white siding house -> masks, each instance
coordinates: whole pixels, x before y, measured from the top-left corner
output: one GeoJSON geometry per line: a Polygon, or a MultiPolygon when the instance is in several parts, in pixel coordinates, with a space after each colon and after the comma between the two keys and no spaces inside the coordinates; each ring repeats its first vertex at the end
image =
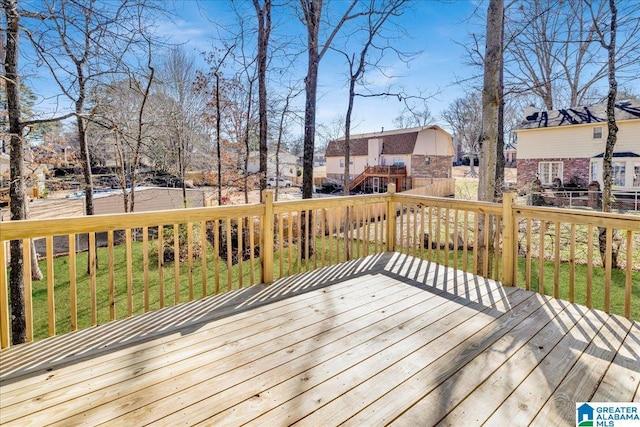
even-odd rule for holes
{"type": "MultiPolygon", "coordinates": [[[[268,153],[267,162],[267,177],[276,177],[276,165],[279,165],[280,177],[291,179],[297,177],[297,157],[290,153],[284,151],[280,151],[276,160],[276,153],[270,150],[268,153]]],[[[249,156],[248,169],[248,173],[257,173],[259,170],[260,162],[259,151],[252,151],[249,156]]]]}
{"type": "MultiPolygon", "coordinates": [[[[570,184],[585,187],[592,181],[598,181],[602,187],[602,161],[608,133],[605,105],[598,105],[563,110],[543,111],[527,111],[525,121],[517,128],[518,142],[517,155],[518,185],[522,188],[539,178],[543,185],[550,185],[559,178],[563,185],[570,184]]],[[[640,102],[621,102],[616,105],[616,121],[619,128],[612,163],[613,181],[616,189],[635,190],[640,189],[640,102]]]]}
{"type": "MultiPolygon", "coordinates": [[[[407,177],[451,178],[453,155],[454,157],[453,141],[451,135],[437,125],[423,127],[386,131],[368,134],[352,135],[350,139],[350,175],[352,179],[363,172],[367,166],[406,166],[407,177]]],[[[344,173],[344,137],[329,142],[325,155],[327,179],[335,180],[341,180],[344,173]]]]}

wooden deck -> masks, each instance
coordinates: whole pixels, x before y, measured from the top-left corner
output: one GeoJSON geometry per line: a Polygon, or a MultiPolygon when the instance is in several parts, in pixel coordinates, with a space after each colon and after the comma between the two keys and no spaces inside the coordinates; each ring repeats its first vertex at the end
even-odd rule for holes
{"type": "Polygon", "coordinates": [[[494,282],[397,253],[374,256],[278,281],[270,286],[260,286],[119,321],[96,328],[9,349],[0,353],[0,423],[4,425],[196,425],[304,425],[311,426],[440,425],[468,426],[575,425],[575,401],[640,401],[640,326],[635,322],[519,289],[505,288],[494,282]]]}

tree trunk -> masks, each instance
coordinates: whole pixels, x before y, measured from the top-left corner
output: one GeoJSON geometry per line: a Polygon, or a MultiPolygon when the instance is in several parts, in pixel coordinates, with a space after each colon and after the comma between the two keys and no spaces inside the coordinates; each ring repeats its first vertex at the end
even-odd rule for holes
{"type": "MultiPolygon", "coordinates": [[[[303,151],[303,174],[302,199],[313,198],[313,162],[315,138],[315,127],[318,69],[320,57],[318,49],[318,37],[321,14],[322,0],[311,0],[306,11],[308,66],[305,82],[305,92],[306,96],[305,109],[305,121],[303,151]]],[[[303,215],[301,240],[302,258],[306,260],[306,255],[312,255],[313,251],[310,226],[308,230],[303,215]]],[[[308,223],[312,225],[312,219],[309,211],[309,218],[308,223]]]]}
{"type": "MultiPolygon", "coordinates": [[[[10,145],[10,185],[9,189],[11,220],[23,220],[27,218],[26,203],[26,188],[24,175],[22,130],[20,123],[20,106],[18,64],[19,15],[16,0],[4,0],[4,10],[6,18],[6,48],[4,65],[7,99],[7,110],[9,123],[10,145]]],[[[10,245],[10,275],[9,280],[11,307],[11,336],[13,345],[26,342],[26,330],[23,245],[22,240],[11,240],[10,245]]]]}
{"type": "Polygon", "coordinates": [[[222,205],[222,177],[221,154],[221,115],[220,92],[220,78],[218,73],[216,70],[215,76],[216,80],[215,87],[216,111],[216,143],[217,165],[218,196],[218,206],[222,205]]]}
{"type": "Polygon", "coordinates": [[[267,135],[267,101],[266,80],[267,60],[268,46],[271,27],[271,0],[265,0],[263,9],[260,6],[258,0],[254,0],[254,5],[258,19],[258,61],[259,109],[259,142],[260,166],[259,164],[260,199],[262,202],[262,190],[266,189],[267,170],[268,158],[267,135]]]}
{"type": "MultiPolygon", "coordinates": [[[[503,43],[502,39],[504,23],[504,0],[490,0],[487,15],[486,38],[486,48],[484,62],[483,104],[482,116],[483,122],[482,134],[479,142],[480,160],[480,171],[478,191],[478,200],[485,201],[494,201],[496,193],[496,177],[499,137],[501,90],[502,84],[501,79],[502,75],[501,71],[503,58],[503,43]]],[[[482,268],[485,258],[491,256],[493,241],[493,225],[489,221],[489,229],[485,227],[484,215],[479,216],[479,235],[476,243],[479,249],[478,273],[483,273],[482,268]],[[488,248],[484,243],[486,235],[489,243],[488,248]]],[[[491,267],[493,263],[489,259],[487,275],[491,276],[491,267]]]]}
{"type": "MultiPolygon", "coordinates": [[[[609,0],[609,4],[611,12],[610,31],[610,40],[608,44],[604,40],[603,35],[601,35],[601,42],[607,51],[608,55],[608,77],[609,89],[607,99],[607,118],[608,134],[603,159],[603,193],[602,208],[603,212],[611,212],[612,208],[612,186],[611,165],[616,142],[618,129],[615,118],[615,102],[617,95],[616,62],[616,43],[617,21],[617,11],[615,0],[609,0]]],[[[599,228],[599,248],[604,266],[606,263],[606,228],[599,228]]],[[[612,247],[612,268],[618,268],[617,255],[617,250],[612,247]]],[[[617,239],[614,231],[613,240],[617,239]]]]}

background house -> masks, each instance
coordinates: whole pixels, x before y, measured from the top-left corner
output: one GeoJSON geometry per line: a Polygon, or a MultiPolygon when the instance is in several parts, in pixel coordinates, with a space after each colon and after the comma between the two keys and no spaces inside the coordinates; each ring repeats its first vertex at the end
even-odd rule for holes
{"type": "MultiPolygon", "coordinates": [[[[368,134],[352,135],[350,139],[350,178],[352,182],[367,171],[383,170],[377,166],[390,166],[403,167],[406,178],[402,185],[405,189],[415,187],[416,180],[422,178],[450,178],[452,174],[452,165],[454,154],[454,149],[451,135],[440,127],[434,125],[425,127],[386,131],[368,134]]],[[[325,155],[327,180],[342,181],[344,174],[344,137],[329,142],[325,155]]]]}
{"type": "MultiPolygon", "coordinates": [[[[548,111],[525,111],[525,119],[517,129],[518,141],[517,167],[518,171],[518,186],[522,188],[531,184],[538,176],[543,185],[552,185],[555,178],[559,178],[563,185],[571,184],[586,188],[591,181],[598,181],[602,187],[602,160],[608,132],[606,120],[606,105],[600,104],[592,106],[548,111]]],[[[613,183],[617,189],[640,189],[640,103],[628,101],[616,104],[615,112],[618,130],[612,165],[613,183]]]]}
{"type": "MultiPolygon", "coordinates": [[[[279,164],[280,177],[292,180],[297,176],[297,156],[285,151],[280,151],[278,155],[278,162],[276,162],[276,152],[271,150],[268,152],[267,163],[267,177],[276,177],[276,165],[279,164]]],[[[249,156],[248,169],[248,173],[258,173],[260,164],[259,151],[252,151],[249,156]]]]}

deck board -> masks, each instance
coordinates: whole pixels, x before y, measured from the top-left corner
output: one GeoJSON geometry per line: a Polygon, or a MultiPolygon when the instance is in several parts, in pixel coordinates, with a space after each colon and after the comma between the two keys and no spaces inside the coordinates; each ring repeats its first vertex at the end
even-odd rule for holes
{"type": "Polygon", "coordinates": [[[561,425],[573,423],[576,401],[638,401],[640,354],[638,323],[516,288],[503,288],[499,283],[398,253],[373,256],[224,295],[182,305],[0,352],[0,422],[4,425],[294,425],[483,425],[561,425]]]}

